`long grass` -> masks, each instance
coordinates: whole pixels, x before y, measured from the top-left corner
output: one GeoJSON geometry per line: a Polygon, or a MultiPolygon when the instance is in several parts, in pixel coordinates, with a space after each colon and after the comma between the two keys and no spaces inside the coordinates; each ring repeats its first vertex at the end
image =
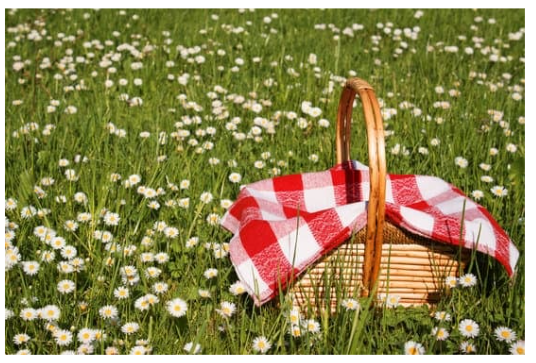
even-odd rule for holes
{"type": "MultiPolygon", "coordinates": [[[[403,354],[406,341],[418,342],[430,354],[458,354],[462,343],[470,341],[480,354],[509,354],[511,344],[497,339],[493,331],[500,326],[511,328],[519,340],[525,340],[525,252],[524,10],[424,10],[422,17],[413,9],[243,10],[33,10],[6,10],[5,151],[6,255],[16,247],[21,259],[5,269],[5,353],[58,354],[64,352],[186,354],[185,343],[200,344],[202,354],[258,354],[254,339],[263,335],[272,344],[267,354],[403,354]],[[338,309],[335,315],[301,316],[318,323],[319,330],[302,325],[299,338],[290,334],[289,309],[284,292],[272,302],[257,308],[250,297],[228,290],[238,280],[226,252],[230,234],[208,219],[213,212],[213,222],[225,213],[221,200],[235,200],[241,185],[278,175],[324,170],[334,165],[334,121],[343,80],[354,74],[371,82],[383,104],[389,173],[435,175],[455,185],[488,209],[514,241],[521,254],[514,279],[491,257],[476,252],[468,271],[477,277],[476,287],[452,289],[435,308],[369,308],[371,301],[360,301],[361,310],[338,309]],[[53,230],[75,249],[85,265],[79,272],[61,273],[56,265],[67,259],[36,235],[38,225],[53,230]],[[45,319],[23,320],[19,315],[25,307],[39,308],[56,304],[62,314],[47,327],[45,319]],[[480,334],[470,340],[460,334],[458,324],[468,318],[479,324],[480,334]],[[189,308],[183,317],[173,317],[166,309],[167,300],[182,298],[189,308]],[[76,336],[82,328],[98,329],[101,335],[85,346],[76,336]],[[71,330],[74,340],[63,347],[56,342],[54,330],[71,330]],[[90,213],[92,223],[79,222],[75,232],[64,229],[65,222],[78,219],[81,213],[90,213]],[[150,293],[159,299],[145,311],[135,307],[136,301],[150,293]],[[180,231],[176,237],[166,237],[154,224],[162,221],[180,231]],[[98,309],[113,304],[119,311],[114,319],[103,319],[98,309]],[[56,284],[66,278],[76,283],[73,292],[61,294],[56,284]],[[24,261],[39,261],[39,273],[30,276],[22,269],[24,261]],[[451,335],[443,342],[430,335],[434,327],[445,327],[451,335]],[[316,118],[301,112],[305,100],[323,112],[316,118]],[[142,253],[166,253],[169,261],[141,260],[142,253]],[[137,267],[139,282],[123,278],[125,266],[137,267]],[[139,331],[127,335],[120,329],[127,322],[139,323],[139,331]],[[129,298],[118,300],[113,291],[123,285],[129,289],[129,298]],[[236,309],[230,317],[222,313],[221,302],[235,303],[236,309]],[[118,225],[106,225],[105,212],[118,213],[118,225]],[[156,197],[146,198],[139,186],[161,190],[156,197]],[[437,310],[450,314],[451,321],[438,321],[432,316],[437,310]],[[152,288],[157,281],[168,284],[167,290],[157,295],[152,288]],[[492,194],[491,187],[502,186],[508,190],[504,198],[492,194]],[[13,340],[17,334],[29,334],[30,340],[17,346],[13,340]],[[38,214],[27,218],[21,214],[24,207],[33,206],[38,214]],[[100,240],[98,230],[112,233],[112,242],[100,240]],[[139,185],[124,185],[131,175],[140,175],[139,185]],[[44,251],[55,251],[54,261],[41,261],[44,251]],[[203,275],[210,267],[218,270],[217,276],[209,279],[203,275]],[[66,169],[75,169],[77,181],[66,179],[66,169]],[[253,126],[257,116],[274,127],[253,126]],[[210,192],[214,199],[206,204],[200,198],[203,192],[210,192]],[[149,266],[161,269],[159,277],[149,277],[149,266]],[[239,184],[228,180],[232,172],[241,174],[239,184]],[[88,201],[78,203],[74,196],[83,191],[88,201]],[[467,168],[456,165],[456,157],[467,159],[467,168]],[[329,120],[329,127],[318,126],[321,118],[329,120]],[[150,200],[160,203],[157,209],[148,207],[150,200]]],[[[355,159],[366,162],[366,139],[360,111],[355,111],[351,151],[355,159]]]]}

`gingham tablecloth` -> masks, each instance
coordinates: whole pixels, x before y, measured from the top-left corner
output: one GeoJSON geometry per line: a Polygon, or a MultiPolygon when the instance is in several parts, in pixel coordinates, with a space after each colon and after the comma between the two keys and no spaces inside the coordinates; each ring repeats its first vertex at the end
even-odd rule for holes
{"type": "MultiPolygon", "coordinates": [[[[230,242],[230,258],[240,279],[258,306],[274,297],[292,276],[297,276],[318,259],[366,226],[369,194],[369,175],[367,167],[355,161],[338,165],[328,171],[282,176],[246,185],[222,219],[222,226],[234,234],[230,242]]],[[[519,253],[513,243],[487,210],[470,199],[454,186],[436,177],[415,175],[400,175],[388,174],[386,186],[386,220],[410,232],[452,245],[463,243],[464,247],[478,250],[495,258],[503,265],[509,275],[513,274],[519,253]],[[464,205],[463,240],[460,242],[461,221],[464,205]]]]}

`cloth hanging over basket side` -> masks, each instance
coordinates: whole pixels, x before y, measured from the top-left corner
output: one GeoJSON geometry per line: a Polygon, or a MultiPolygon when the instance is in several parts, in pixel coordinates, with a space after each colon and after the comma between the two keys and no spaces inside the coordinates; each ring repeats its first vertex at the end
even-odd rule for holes
{"type": "MultiPolygon", "coordinates": [[[[264,180],[245,186],[222,219],[221,225],[234,234],[230,242],[230,257],[238,276],[257,305],[267,302],[318,259],[366,226],[367,218],[367,203],[369,195],[369,173],[359,162],[346,162],[326,171],[283,176],[264,180]]],[[[429,176],[388,174],[386,189],[386,220],[413,233],[447,244],[458,245],[485,253],[498,260],[505,268],[509,275],[513,275],[519,254],[514,244],[490,214],[481,206],[471,200],[456,187],[438,178],[429,176]],[[460,239],[463,223],[463,235],[460,239]]]]}

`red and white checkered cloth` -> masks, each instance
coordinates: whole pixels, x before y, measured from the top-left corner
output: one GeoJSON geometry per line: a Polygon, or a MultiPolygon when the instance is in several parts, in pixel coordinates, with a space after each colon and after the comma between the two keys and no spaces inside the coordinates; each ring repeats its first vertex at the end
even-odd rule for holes
{"type": "MultiPolygon", "coordinates": [[[[244,187],[233,204],[222,219],[222,226],[234,234],[230,242],[230,257],[238,275],[256,304],[260,305],[274,297],[292,276],[297,276],[320,257],[339,245],[365,226],[367,221],[367,202],[369,198],[369,169],[358,162],[347,162],[326,171],[277,177],[257,182],[244,187]]],[[[448,244],[459,245],[462,212],[465,205],[463,245],[490,255],[503,264],[509,275],[513,274],[519,253],[507,235],[485,209],[468,198],[457,188],[439,178],[428,176],[388,174],[386,188],[386,219],[406,230],[448,244]]]]}

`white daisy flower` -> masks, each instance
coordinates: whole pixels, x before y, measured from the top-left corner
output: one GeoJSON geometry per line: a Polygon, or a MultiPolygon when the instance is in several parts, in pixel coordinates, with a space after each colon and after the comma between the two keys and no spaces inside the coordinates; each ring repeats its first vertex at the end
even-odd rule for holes
{"type": "Polygon", "coordinates": [[[59,308],[55,305],[48,305],[38,310],[41,318],[42,319],[49,321],[55,321],[59,319],[61,314],[60,308],[59,308]]]}
{"type": "Polygon", "coordinates": [[[357,300],[350,298],[346,299],[344,299],[341,303],[342,306],[347,310],[359,310],[360,306],[359,302],[357,300]]]}
{"type": "Polygon", "coordinates": [[[475,353],[476,355],[477,351],[476,347],[473,343],[466,341],[465,341],[460,344],[460,351],[465,354],[475,353]]]}
{"type": "Polygon", "coordinates": [[[496,196],[501,197],[507,196],[508,194],[508,190],[502,186],[495,186],[491,188],[491,192],[496,196]]]}
{"type": "Polygon", "coordinates": [[[220,309],[215,310],[222,316],[222,317],[227,318],[231,317],[234,313],[236,310],[236,306],[234,303],[226,301],[222,301],[220,305],[220,309]]]}
{"type": "Polygon", "coordinates": [[[20,334],[16,334],[13,338],[13,343],[16,345],[20,345],[26,343],[31,340],[31,338],[28,334],[22,333],[20,334]]]}
{"type": "Polygon", "coordinates": [[[246,292],[246,291],[245,287],[243,283],[239,281],[237,281],[230,286],[229,290],[232,294],[236,296],[242,294],[246,292]]]}
{"type": "Polygon", "coordinates": [[[130,355],[144,355],[148,352],[147,351],[146,347],[139,345],[137,345],[132,348],[130,352],[130,355]]]}
{"type": "Polygon", "coordinates": [[[509,343],[510,343],[517,339],[516,333],[511,329],[503,326],[499,327],[497,327],[494,331],[495,337],[496,335],[497,340],[501,341],[505,341],[509,343]]]}
{"type": "Polygon", "coordinates": [[[202,202],[206,204],[210,203],[213,199],[213,195],[209,192],[203,192],[200,196],[201,203],[202,202]]]}
{"type": "Polygon", "coordinates": [[[117,318],[118,314],[118,310],[115,306],[111,305],[107,305],[102,307],[99,309],[99,315],[104,319],[113,319],[117,318]]]}
{"type": "Polygon", "coordinates": [[[238,173],[234,172],[230,174],[228,180],[233,183],[238,183],[242,180],[242,176],[238,173]]]}
{"type": "Polygon", "coordinates": [[[60,346],[64,346],[68,345],[72,342],[73,338],[72,333],[68,330],[61,329],[57,329],[54,333],[53,335],[57,344],[60,346]]]}
{"type": "Polygon", "coordinates": [[[305,330],[313,334],[318,334],[320,331],[320,325],[316,320],[312,319],[310,319],[302,321],[302,325],[305,330]]]}
{"type": "Polygon", "coordinates": [[[477,337],[479,333],[479,325],[474,321],[470,319],[465,319],[461,321],[460,322],[458,328],[460,332],[464,337],[471,338],[477,337]]]}
{"type": "Polygon", "coordinates": [[[519,340],[511,345],[509,350],[511,354],[516,355],[525,355],[525,341],[521,340],[519,340]]]}
{"type": "Polygon", "coordinates": [[[455,164],[461,168],[466,168],[468,165],[468,160],[460,156],[459,156],[455,158],[455,164]]]}
{"type": "Polygon", "coordinates": [[[40,264],[36,261],[24,261],[23,263],[22,261],[23,270],[26,275],[32,276],[37,274],[39,270],[40,266],[40,264]]]}
{"type": "Polygon", "coordinates": [[[88,344],[92,343],[95,339],[95,333],[93,329],[85,328],[81,329],[80,329],[77,335],[77,337],[78,341],[84,344],[88,344]]]}
{"type": "Polygon", "coordinates": [[[120,218],[118,214],[117,213],[107,212],[106,213],[104,216],[104,223],[108,226],[117,226],[120,220],[120,218]]]}
{"type": "Polygon", "coordinates": [[[216,277],[218,274],[218,270],[214,268],[210,268],[206,270],[203,275],[204,275],[205,278],[210,279],[216,277]]]}
{"type": "Polygon", "coordinates": [[[473,199],[478,201],[484,197],[484,193],[480,190],[475,190],[471,192],[471,197],[472,195],[473,199]]]}
{"type": "Polygon", "coordinates": [[[62,294],[66,294],[70,293],[74,291],[76,286],[74,282],[68,279],[60,281],[57,285],[57,290],[62,294]]]}
{"type": "Polygon", "coordinates": [[[448,338],[450,334],[445,328],[441,327],[434,327],[431,332],[431,335],[435,337],[437,341],[444,341],[448,338]]]}
{"type": "Polygon", "coordinates": [[[407,355],[422,355],[426,352],[422,344],[413,341],[409,341],[404,344],[404,353],[407,355]]]}
{"type": "Polygon", "coordinates": [[[124,287],[119,287],[114,290],[114,296],[119,299],[125,299],[129,297],[129,292],[128,288],[124,287]]]}
{"type": "Polygon", "coordinates": [[[260,353],[264,354],[265,353],[270,349],[272,345],[271,343],[267,338],[263,336],[259,336],[254,339],[253,344],[253,350],[260,353]]]}
{"type": "Polygon", "coordinates": [[[134,322],[130,322],[126,323],[121,327],[121,331],[126,334],[128,335],[136,333],[139,329],[139,324],[134,322]]]}
{"type": "Polygon", "coordinates": [[[471,287],[476,285],[477,281],[476,277],[474,274],[468,273],[459,278],[459,284],[464,287],[471,287]]]}
{"type": "Polygon", "coordinates": [[[188,309],[187,303],[183,300],[179,298],[174,298],[176,299],[171,300],[166,303],[166,307],[168,311],[172,316],[177,317],[181,317],[185,315],[188,309]]]}
{"type": "Polygon", "coordinates": [[[453,288],[455,288],[458,284],[458,279],[454,276],[449,276],[445,278],[445,283],[446,287],[453,288]]]}
{"type": "Polygon", "coordinates": [[[105,349],[105,355],[119,355],[119,351],[117,347],[113,346],[110,346],[105,349]]]}

